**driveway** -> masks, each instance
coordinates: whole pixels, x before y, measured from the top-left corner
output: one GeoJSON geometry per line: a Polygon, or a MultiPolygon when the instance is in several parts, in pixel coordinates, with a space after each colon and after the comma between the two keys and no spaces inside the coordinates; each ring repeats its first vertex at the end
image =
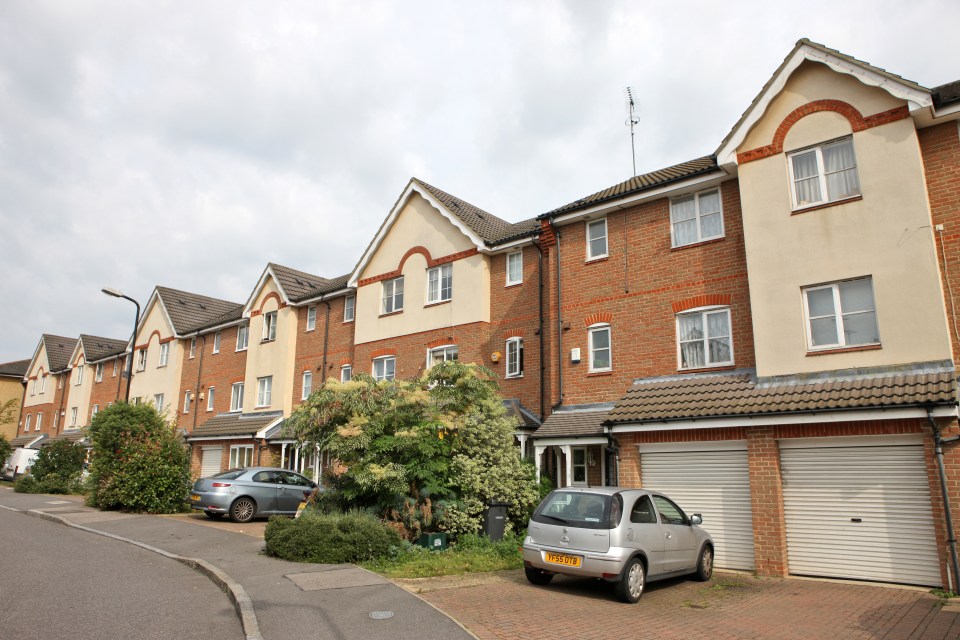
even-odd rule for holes
{"type": "Polygon", "coordinates": [[[680,579],[650,584],[640,602],[632,606],[615,601],[610,586],[591,581],[558,576],[547,588],[528,585],[521,570],[468,577],[397,581],[463,624],[482,640],[563,639],[638,637],[688,640],[692,638],[729,639],[891,639],[955,640],[960,637],[960,605],[948,605],[925,590],[797,579],[757,579],[750,575],[718,572],[708,584],[680,579]]]}

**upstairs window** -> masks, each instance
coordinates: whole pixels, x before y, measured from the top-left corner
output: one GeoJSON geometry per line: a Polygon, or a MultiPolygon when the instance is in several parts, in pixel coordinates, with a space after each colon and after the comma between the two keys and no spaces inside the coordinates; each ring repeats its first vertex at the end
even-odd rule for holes
{"type": "Polygon", "coordinates": [[[36,432],[37,431],[41,430],[41,426],[42,422],[43,414],[38,412],[37,415],[37,419],[35,427],[36,432]]]}
{"type": "Polygon", "coordinates": [[[804,300],[807,319],[807,336],[809,348],[813,350],[875,344],[880,343],[872,285],[870,277],[806,288],[804,292],[804,300]]]}
{"type": "Polygon", "coordinates": [[[591,260],[606,257],[608,256],[607,236],[607,222],[605,218],[596,221],[588,222],[586,226],[586,245],[587,261],[591,260]]]}
{"type": "Polygon", "coordinates": [[[384,281],[382,285],[382,314],[389,314],[403,310],[404,280],[402,276],[395,279],[384,281]]]}
{"type": "Polygon", "coordinates": [[[445,346],[433,349],[428,351],[427,364],[428,368],[440,362],[449,361],[454,361],[458,360],[458,347],[454,345],[450,346],[445,346]]]}
{"type": "Polygon", "coordinates": [[[506,378],[522,377],[524,366],[524,359],[523,355],[524,351],[523,343],[523,339],[517,336],[506,341],[506,378]]]}
{"type": "Polygon", "coordinates": [[[452,264],[445,264],[438,267],[432,268],[428,270],[428,291],[427,300],[428,304],[452,300],[452,264]]]}
{"type": "Polygon", "coordinates": [[[101,363],[97,363],[95,371],[95,382],[101,382],[103,378],[103,374],[104,366],[102,362],[101,363]]]}
{"type": "Polygon", "coordinates": [[[851,137],[790,154],[788,160],[792,184],[793,208],[802,208],[819,204],[832,202],[859,195],[861,193],[856,160],[851,137]]]}
{"type": "Polygon", "coordinates": [[[154,395],[154,404],[157,410],[158,411],[162,411],[164,407],[165,395],[161,393],[154,395]]]}
{"type": "Polygon", "coordinates": [[[45,374],[39,374],[38,378],[40,382],[40,387],[39,391],[42,395],[45,391],[47,375],[45,374]]]}
{"type": "Polygon", "coordinates": [[[183,413],[187,414],[190,412],[191,402],[191,391],[187,390],[184,395],[183,409],[183,413]]]}
{"type": "Polygon", "coordinates": [[[216,387],[209,387],[207,393],[207,404],[206,411],[210,412],[214,410],[215,396],[216,387]]]}
{"type": "Polygon", "coordinates": [[[113,364],[113,368],[112,377],[116,377],[118,370],[119,359],[114,359],[113,364]]]}
{"type": "Polygon", "coordinates": [[[195,357],[196,347],[196,338],[194,337],[195,338],[191,338],[189,352],[189,358],[192,359],[195,357]]]}
{"type": "Polygon", "coordinates": [[[609,324],[598,324],[589,328],[589,372],[604,371],[608,371],[612,369],[611,353],[611,330],[609,324]]]}
{"type": "Polygon", "coordinates": [[[268,376],[264,377],[258,378],[258,384],[257,407],[268,407],[271,405],[272,387],[272,376],[268,376]]]}
{"type": "Polygon", "coordinates": [[[693,369],[733,364],[733,355],[730,316],[730,310],[726,308],[712,308],[703,310],[697,310],[677,315],[678,357],[680,369],[693,369]]]}
{"type": "Polygon", "coordinates": [[[248,332],[249,328],[248,325],[243,325],[238,328],[236,347],[236,351],[242,351],[247,349],[248,343],[248,332]]]}
{"type": "Polygon", "coordinates": [[[311,306],[307,308],[306,331],[310,332],[315,330],[316,326],[316,320],[317,310],[316,306],[311,306]]]}
{"type": "Polygon", "coordinates": [[[163,367],[167,366],[168,362],[169,350],[169,342],[160,344],[159,356],[158,361],[158,367],[163,367]]]}
{"type": "Polygon", "coordinates": [[[520,251],[511,253],[506,256],[506,286],[521,284],[523,280],[523,253],[520,251]]]}
{"type": "Polygon", "coordinates": [[[231,397],[231,404],[230,411],[235,412],[242,411],[244,395],[244,383],[241,382],[232,384],[231,397]]]}
{"type": "Polygon", "coordinates": [[[274,311],[263,314],[263,319],[262,342],[274,341],[276,339],[277,329],[277,311],[274,311]]]}
{"type": "Polygon", "coordinates": [[[82,363],[77,365],[75,369],[76,375],[75,385],[78,386],[82,384],[83,376],[84,366],[82,363]]]}
{"type": "Polygon", "coordinates": [[[672,246],[677,247],[693,244],[712,239],[723,237],[724,231],[719,188],[699,193],[673,199],[670,203],[672,246]]]}
{"type": "Polygon", "coordinates": [[[24,425],[24,432],[28,432],[30,430],[32,422],[32,415],[28,414],[26,417],[24,425]]]}
{"type": "Polygon", "coordinates": [[[302,388],[302,399],[305,400],[311,395],[312,391],[312,371],[303,371],[302,388]]]}
{"type": "Polygon", "coordinates": [[[350,322],[354,321],[355,315],[355,306],[356,300],[355,296],[349,296],[345,298],[344,307],[344,313],[343,322],[350,322]]]}
{"type": "Polygon", "coordinates": [[[372,373],[375,380],[380,381],[386,380],[391,381],[395,379],[395,357],[382,357],[373,360],[372,373]]]}
{"type": "Polygon", "coordinates": [[[216,354],[220,352],[221,340],[221,332],[217,331],[214,335],[212,353],[216,354]]]}
{"type": "Polygon", "coordinates": [[[77,427],[78,408],[72,406],[70,416],[70,424],[69,426],[73,427],[77,427]]]}

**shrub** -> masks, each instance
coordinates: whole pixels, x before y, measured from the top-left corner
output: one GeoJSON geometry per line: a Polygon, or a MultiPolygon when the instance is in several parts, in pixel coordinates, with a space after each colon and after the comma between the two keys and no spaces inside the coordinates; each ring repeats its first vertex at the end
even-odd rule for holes
{"type": "Polygon", "coordinates": [[[86,450],[83,446],[64,440],[58,440],[42,448],[33,463],[31,473],[38,481],[42,482],[50,478],[51,486],[63,486],[65,491],[52,491],[49,493],[66,493],[67,484],[72,477],[77,476],[82,472],[84,463],[86,459],[86,450]]]}
{"type": "Polygon", "coordinates": [[[13,452],[13,448],[4,434],[0,434],[0,466],[10,457],[13,452]]]}
{"type": "Polygon", "coordinates": [[[324,514],[311,510],[303,511],[301,518],[293,519],[277,516],[270,519],[264,535],[267,554],[290,561],[330,564],[359,562],[389,555],[401,542],[401,537],[397,532],[387,527],[374,516],[360,512],[352,512],[344,514],[324,514]]]}
{"type": "Polygon", "coordinates": [[[39,483],[33,475],[29,474],[25,474],[17,477],[14,483],[14,491],[20,493],[43,493],[39,488],[39,483]]]}
{"type": "Polygon", "coordinates": [[[90,470],[90,505],[102,508],[154,513],[173,513],[181,510],[189,491],[189,452],[174,429],[151,404],[132,405],[121,401],[96,414],[90,426],[90,435],[93,446],[93,459],[90,470]]]}

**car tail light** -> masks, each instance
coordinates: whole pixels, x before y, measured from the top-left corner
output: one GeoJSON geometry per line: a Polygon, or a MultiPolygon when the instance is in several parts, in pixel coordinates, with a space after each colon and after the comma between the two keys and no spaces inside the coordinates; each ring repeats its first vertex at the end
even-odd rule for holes
{"type": "Polygon", "coordinates": [[[216,483],[212,483],[212,487],[228,487],[232,485],[229,483],[224,483],[214,482],[216,483]]]}

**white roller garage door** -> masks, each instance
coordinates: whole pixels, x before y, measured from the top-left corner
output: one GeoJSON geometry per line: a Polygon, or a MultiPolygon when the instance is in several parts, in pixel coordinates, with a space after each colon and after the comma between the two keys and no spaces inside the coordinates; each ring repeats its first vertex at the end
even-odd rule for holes
{"type": "Polygon", "coordinates": [[[862,438],[852,439],[780,440],[785,518],[790,573],[934,586],[941,585],[941,580],[923,446],[919,439],[893,440],[862,438]],[[845,440],[859,446],[843,446],[845,440]]]}
{"type": "Polygon", "coordinates": [[[717,443],[706,443],[707,450],[695,450],[689,447],[682,450],[664,450],[662,444],[649,448],[645,445],[641,450],[642,483],[644,488],[663,492],[677,502],[687,514],[700,513],[704,517],[703,528],[711,534],[715,543],[715,565],[722,568],[750,570],[754,568],[754,552],[751,503],[746,445],[742,442],[710,446],[717,443]]]}
{"type": "Polygon", "coordinates": [[[201,477],[208,477],[219,473],[221,469],[222,451],[222,446],[202,446],[201,477]]]}

